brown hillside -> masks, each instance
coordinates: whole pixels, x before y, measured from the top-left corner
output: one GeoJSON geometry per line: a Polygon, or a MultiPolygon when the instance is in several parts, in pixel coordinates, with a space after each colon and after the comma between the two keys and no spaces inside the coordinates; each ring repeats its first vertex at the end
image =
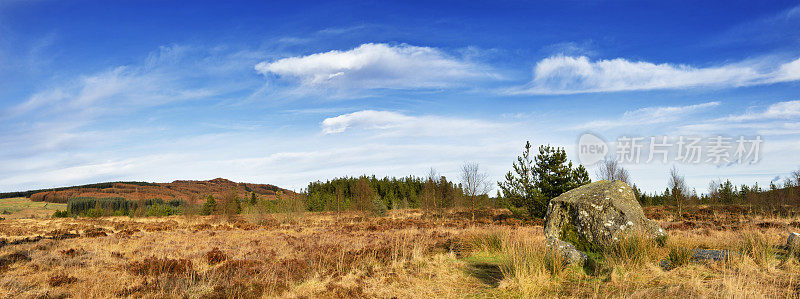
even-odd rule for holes
{"type": "Polygon", "coordinates": [[[109,187],[101,188],[74,187],[64,190],[39,192],[30,196],[32,201],[42,201],[58,203],[66,203],[70,198],[79,197],[121,197],[131,200],[159,198],[166,200],[176,199],[194,202],[201,202],[209,195],[220,197],[234,190],[242,197],[250,196],[250,192],[254,192],[264,198],[270,199],[275,198],[276,192],[291,193],[293,192],[273,185],[264,184],[237,183],[226,179],[218,178],[213,180],[203,181],[179,180],[168,183],[157,183],[143,186],[134,184],[122,183],[115,183],[109,187]]]}

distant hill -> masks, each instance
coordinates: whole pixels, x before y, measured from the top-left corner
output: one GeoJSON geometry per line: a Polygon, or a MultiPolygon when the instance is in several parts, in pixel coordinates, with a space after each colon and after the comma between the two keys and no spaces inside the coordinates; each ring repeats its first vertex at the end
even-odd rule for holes
{"type": "Polygon", "coordinates": [[[76,186],[18,192],[0,193],[0,198],[21,197],[29,197],[33,201],[41,201],[59,203],[66,203],[70,198],[79,197],[122,197],[130,200],[160,198],[164,200],[176,199],[194,202],[203,202],[208,195],[219,197],[228,194],[234,189],[242,198],[253,192],[267,198],[274,198],[276,192],[291,193],[293,192],[270,184],[237,183],[221,178],[204,181],[179,180],[168,183],[129,182],[108,182],[76,186]]]}

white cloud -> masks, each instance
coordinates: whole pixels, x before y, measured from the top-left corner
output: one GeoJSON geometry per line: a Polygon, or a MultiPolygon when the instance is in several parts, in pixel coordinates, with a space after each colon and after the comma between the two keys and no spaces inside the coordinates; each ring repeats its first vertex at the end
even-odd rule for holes
{"type": "Polygon", "coordinates": [[[687,65],[666,63],[658,64],[641,61],[631,61],[621,58],[606,60],[591,61],[585,56],[578,57],[558,55],[549,57],[538,62],[534,68],[534,77],[530,83],[522,87],[512,89],[508,93],[517,94],[565,94],[665,89],[673,89],[697,87],[735,87],[793,81],[800,79],[800,59],[786,63],[774,65],[746,62],[710,67],[695,67],[687,65]]]}
{"type": "Polygon", "coordinates": [[[384,44],[368,43],[347,51],[332,50],[328,52],[285,58],[270,62],[262,62],[254,66],[256,70],[265,75],[275,75],[284,79],[295,80],[305,87],[371,89],[385,88],[394,89],[439,88],[462,85],[468,80],[493,76],[485,67],[462,58],[451,56],[436,48],[412,46],[403,44],[395,46],[384,44]]]}
{"type": "Polygon", "coordinates": [[[681,132],[694,134],[701,133],[716,133],[736,131],[739,134],[752,134],[776,136],[782,135],[786,136],[800,134],[800,126],[796,121],[800,118],[800,100],[793,100],[774,103],[758,111],[752,111],[741,114],[717,118],[693,124],[682,125],[679,129],[681,132]]]}
{"type": "Polygon", "coordinates": [[[372,131],[379,131],[378,136],[447,136],[475,134],[502,127],[502,124],[473,119],[452,118],[440,116],[410,116],[395,112],[387,111],[364,110],[325,119],[321,124],[323,134],[334,134],[356,129],[372,131]]]}
{"type": "Polygon", "coordinates": [[[767,109],[763,114],[763,117],[770,118],[781,118],[800,117],[800,100],[790,101],[780,102],[770,105],[767,109]]]}
{"type": "Polygon", "coordinates": [[[620,119],[595,121],[587,123],[578,127],[582,129],[589,129],[600,130],[623,126],[629,126],[632,124],[642,125],[640,124],[657,124],[677,121],[689,115],[703,111],[720,105],[721,104],[717,101],[698,104],[682,106],[669,106],[647,107],[635,110],[625,112],[620,119]]]}
{"type": "Polygon", "coordinates": [[[784,64],[780,66],[773,79],[771,80],[774,82],[780,82],[793,81],[800,80],[800,58],[789,63],[784,64]]]}
{"type": "Polygon", "coordinates": [[[739,115],[733,115],[715,120],[713,120],[718,122],[723,121],[732,121],[736,122],[757,120],[774,119],[784,119],[800,117],[800,100],[795,100],[791,101],[778,102],[770,105],[763,111],[759,112],[750,112],[739,115]]]}

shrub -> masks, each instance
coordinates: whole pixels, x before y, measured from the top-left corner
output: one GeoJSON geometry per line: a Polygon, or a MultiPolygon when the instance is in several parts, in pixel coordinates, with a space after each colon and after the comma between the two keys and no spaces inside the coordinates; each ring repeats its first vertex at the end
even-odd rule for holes
{"type": "Polygon", "coordinates": [[[57,210],[53,213],[52,217],[55,218],[65,218],[69,217],[69,213],[65,210],[63,211],[57,210]]]}

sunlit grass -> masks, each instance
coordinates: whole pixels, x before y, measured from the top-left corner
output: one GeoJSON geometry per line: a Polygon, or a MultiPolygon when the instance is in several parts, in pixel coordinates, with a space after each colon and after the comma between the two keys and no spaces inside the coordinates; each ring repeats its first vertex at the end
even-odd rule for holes
{"type": "MultiPolygon", "coordinates": [[[[631,235],[595,254],[593,268],[565,265],[562,256],[545,245],[541,226],[502,225],[488,218],[475,222],[447,215],[433,219],[424,217],[420,210],[392,211],[385,217],[366,217],[357,213],[304,213],[297,217],[268,213],[258,217],[182,216],[140,218],[120,217],[4,220],[0,229],[0,238],[7,241],[68,233],[82,235],[76,238],[50,239],[0,247],[0,259],[10,260],[0,276],[0,297],[70,296],[75,297],[182,297],[187,296],[226,297],[426,297],[449,298],[480,297],[792,297],[800,281],[800,261],[778,246],[785,243],[786,231],[779,228],[760,229],[753,225],[737,231],[697,229],[669,231],[670,237],[663,247],[651,239],[631,235]],[[697,263],[690,260],[694,248],[723,249],[741,253],[720,262],[697,263]],[[87,233],[100,229],[108,235],[91,237],[87,233]],[[662,260],[670,261],[671,270],[661,269],[662,260]],[[27,259],[12,258],[19,253],[27,259]]],[[[770,219],[777,222],[788,223],[798,219],[770,219]]]]}
{"type": "Polygon", "coordinates": [[[8,219],[25,218],[48,218],[57,210],[66,210],[66,204],[39,202],[34,202],[27,198],[18,197],[20,198],[6,198],[0,199],[0,217],[8,219]]]}

